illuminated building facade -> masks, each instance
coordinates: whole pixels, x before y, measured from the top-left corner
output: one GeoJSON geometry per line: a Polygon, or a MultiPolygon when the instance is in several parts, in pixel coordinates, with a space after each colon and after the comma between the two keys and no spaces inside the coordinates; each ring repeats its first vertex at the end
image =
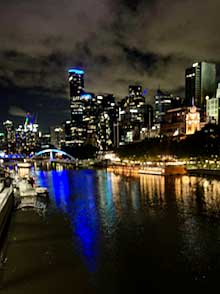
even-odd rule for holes
{"type": "Polygon", "coordinates": [[[207,99],[206,104],[207,121],[210,123],[219,124],[219,120],[220,110],[219,98],[210,98],[212,99],[207,99]]]}
{"type": "Polygon", "coordinates": [[[140,135],[145,122],[145,99],[142,95],[142,86],[138,86],[134,85],[136,86],[129,86],[129,95],[123,99],[120,103],[119,115],[120,137],[120,143],[121,145],[132,142],[137,141],[141,139],[140,135]]]}
{"type": "Polygon", "coordinates": [[[196,107],[195,106],[191,106],[189,111],[186,115],[186,135],[191,135],[195,133],[196,131],[200,131],[200,114],[196,107]]]}
{"type": "Polygon", "coordinates": [[[81,96],[81,100],[83,104],[83,125],[82,123],[83,128],[82,131],[84,143],[87,144],[91,145],[96,146],[96,132],[97,122],[96,124],[97,118],[97,107],[95,95],[92,93],[85,93],[81,96]]]}
{"type": "Polygon", "coordinates": [[[219,124],[220,110],[220,101],[219,103],[220,97],[220,84],[219,82],[218,87],[216,93],[216,99],[215,97],[210,99],[207,96],[206,102],[206,106],[207,120],[210,124],[211,123],[219,124]]]}
{"type": "Polygon", "coordinates": [[[69,72],[69,81],[70,97],[71,119],[71,128],[70,126],[71,132],[71,143],[79,146],[85,143],[85,134],[83,122],[83,110],[84,108],[83,101],[80,96],[84,93],[84,72],[83,70],[72,68],[74,69],[69,69],[68,74],[69,72]]]}
{"type": "Polygon", "coordinates": [[[19,126],[16,130],[16,151],[19,153],[23,153],[30,154],[31,152],[35,152],[39,142],[39,132],[38,130],[39,126],[35,122],[34,116],[33,116],[28,113],[26,116],[25,120],[24,125],[19,125],[19,126]]]}
{"type": "Polygon", "coordinates": [[[116,138],[117,136],[115,133],[117,130],[115,125],[117,121],[117,115],[118,113],[114,95],[110,94],[104,94],[102,95],[97,95],[96,97],[96,101],[98,113],[97,120],[97,131],[96,129],[97,137],[97,147],[102,151],[106,151],[111,150],[113,146],[117,146],[116,138]]]}
{"type": "Polygon", "coordinates": [[[186,69],[185,76],[185,92],[186,104],[187,106],[191,106],[195,105],[201,109],[203,113],[205,110],[206,96],[213,97],[214,97],[216,88],[216,65],[211,63],[204,62],[200,62],[198,63],[194,63],[191,68],[186,69]]]}
{"type": "Polygon", "coordinates": [[[183,136],[193,134],[197,131],[200,130],[200,114],[198,110],[195,106],[191,107],[182,107],[171,109],[167,111],[165,116],[164,117],[164,121],[161,127],[160,134],[172,137],[179,136],[183,136]]]}
{"type": "Polygon", "coordinates": [[[70,145],[81,146],[87,144],[96,145],[96,130],[97,108],[95,96],[93,93],[89,93],[84,91],[84,77],[85,71],[78,69],[70,69],[69,72],[70,100],[71,114],[71,119],[70,123],[67,123],[65,127],[65,132],[67,138],[66,139],[67,144],[70,145]]]}

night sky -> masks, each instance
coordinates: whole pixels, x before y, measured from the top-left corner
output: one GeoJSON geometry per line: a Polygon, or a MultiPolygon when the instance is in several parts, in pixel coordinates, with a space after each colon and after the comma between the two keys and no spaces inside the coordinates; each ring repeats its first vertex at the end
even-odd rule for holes
{"type": "Polygon", "coordinates": [[[23,120],[24,114],[28,111],[37,115],[41,128],[59,123],[69,118],[69,104],[67,74],[67,68],[76,66],[84,68],[86,72],[85,82],[86,90],[96,92],[113,92],[117,98],[127,95],[128,84],[139,83],[148,89],[147,101],[152,102],[153,93],[159,86],[163,89],[179,94],[184,93],[184,70],[195,61],[205,60],[220,63],[220,39],[219,35],[220,21],[220,0],[202,0],[144,0],[53,0],[0,0],[0,109],[1,121],[10,118],[17,122],[23,120]]]}

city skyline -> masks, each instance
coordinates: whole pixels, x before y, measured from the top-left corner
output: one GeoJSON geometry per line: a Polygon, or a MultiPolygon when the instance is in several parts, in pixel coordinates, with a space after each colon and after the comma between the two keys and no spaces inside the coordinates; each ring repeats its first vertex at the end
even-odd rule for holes
{"type": "MultiPolygon", "coordinates": [[[[63,100],[64,104],[64,108],[60,110],[65,112],[65,116],[61,121],[60,117],[55,121],[52,122],[52,124],[44,124],[39,120],[39,116],[41,116],[41,112],[46,109],[41,107],[40,112],[26,111],[21,108],[14,105],[10,106],[9,112],[6,116],[2,116],[2,122],[5,120],[13,120],[16,125],[21,124],[28,113],[32,113],[35,118],[35,122],[38,123],[40,122],[42,131],[48,131],[51,127],[63,124],[67,120],[71,119],[71,112],[69,107],[71,103],[71,98],[63,100]]],[[[130,89],[131,85],[127,85],[127,94],[122,97],[116,96],[112,90],[112,93],[107,93],[106,91],[95,93],[88,92],[87,86],[84,87],[86,72],[82,67],[72,67],[67,70],[66,82],[67,84],[72,82],[70,78],[72,74],[81,75],[83,76],[83,83],[82,92],[80,96],[87,99],[88,94],[91,98],[91,95],[97,96],[98,95],[114,95],[116,99],[116,101],[120,106],[121,101],[130,95],[130,89]]],[[[155,101],[158,91],[161,91],[162,94],[165,89],[161,89],[159,84],[159,86],[156,90],[155,88],[149,103],[148,91],[150,91],[146,88],[141,90],[143,91],[140,94],[145,98],[145,103],[155,108],[155,101]]],[[[165,95],[171,95],[171,97],[179,99],[179,95],[174,93],[170,93],[165,90],[165,95]]],[[[183,103],[187,104],[186,100],[187,100],[186,96],[182,94],[181,99],[183,103]]],[[[138,87],[144,88],[140,84],[139,86],[137,82],[133,82],[133,86],[138,87]]],[[[71,95],[71,87],[68,91],[69,98],[71,95]]],[[[215,78],[216,90],[217,88],[218,80],[215,78]]],[[[183,89],[184,93],[186,89],[186,83],[183,89]]],[[[192,66],[196,65],[194,62],[192,66]]],[[[215,94],[213,97],[214,98],[215,94]]]]}
{"type": "Polygon", "coordinates": [[[54,124],[66,118],[68,106],[68,86],[66,82],[66,73],[68,68],[72,66],[82,66],[86,71],[85,82],[89,91],[114,93],[118,97],[124,97],[127,92],[127,85],[136,82],[149,90],[148,97],[152,99],[152,90],[156,90],[159,85],[163,89],[179,94],[184,92],[184,70],[194,62],[204,60],[219,63],[219,57],[218,53],[219,43],[215,33],[219,23],[217,12],[219,5],[218,1],[212,1],[205,3],[198,1],[181,3],[176,1],[115,1],[86,1],[83,5],[78,1],[53,2],[52,8],[49,0],[43,2],[39,1],[35,3],[22,1],[18,4],[10,2],[0,4],[3,17],[1,19],[1,40],[0,61],[1,67],[0,80],[1,114],[4,120],[9,113],[15,117],[20,116],[28,111],[41,113],[39,119],[42,125],[54,124]],[[197,24],[197,16],[199,12],[201,21],[197,24]]]}

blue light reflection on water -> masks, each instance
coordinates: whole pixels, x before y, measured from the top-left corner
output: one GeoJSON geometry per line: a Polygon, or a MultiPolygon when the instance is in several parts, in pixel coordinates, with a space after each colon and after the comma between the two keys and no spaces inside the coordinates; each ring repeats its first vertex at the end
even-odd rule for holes
{"type": "Polygon", "coordinates": [[[52,171],[48,172],[38,171],[37,174],[39,184],[43,186],[48,186],[50,195],[51,198],[57,208],[68,214],[72,227],[74,243],[76,246],[89,271],[93,272],[97,271],[99,251],[99,218],[97,209],[95,185],[95,172],[86,170],[68,172],[70,171],[65,170],[62,171],[52,171]]]}
{"type": "Polygon", "coordinates": [[[72,222],[74,230],[75,235],[77,236],[78,246],[81,247],[87,266],[90,272],[95,272],[97,268],[97,260],[99,253],[99,218],[97,210],[96,202],[95,179],[95,171],[90,171],[84,170],[79,172],[78,176],[74,178],[73,183],[74,190],[77,197],[74,197],[73,204],[73,209],[72,222]]]}

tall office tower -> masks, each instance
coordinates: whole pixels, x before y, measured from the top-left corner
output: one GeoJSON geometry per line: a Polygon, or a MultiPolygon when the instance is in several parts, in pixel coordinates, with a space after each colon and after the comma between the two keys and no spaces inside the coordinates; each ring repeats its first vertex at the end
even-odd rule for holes
{"type": "Polygon", "coordinates": [[[129,95],[122,100],[120,104],[119,118],[120,124],[120,144],[125,144],[130,142],[137,141],[140,139],[140,132],[144,125],[145,102],[145,98],[142,95],[142,87],[140,86],[129,86],[129,95]]]}
{"type": "Polygon", "coordinates": [[[206,99],[205,101],[206,96],[213,97],[214,97],[216,88],[216,65],[211,63],[204,62],[200,62],[198,63],[194,63],[191,68],[186,69],[185,76],[185,91],[186,105],[189,106],[195,105],[195,106],[200,108],[204,113],[205,109],[206,99]]]}
{"type": "Polygon", "coordinates": [[[115,130],[116,132],[115,126],[117,122],[117,108],[114,95],[112,94],[103,94],[101,95],[97,95],[96,97],[97,111],[97,141],[99,150],[103,151],[107,151],[111,149],[113,146],[117,146],[116,137],[115,130]]]}
{"type": "Polygon", "coordinates": [[[70,97],[80,97],[84,90],[84,76],[85,72],[84,71],[79,69],[76,69],[72,68],[74,69],[69,69],[69,75],[70,93],[70,97]]]}
{"type": "Polygon", "coordinates": [[[35,123],[35,119],[33,115],[31,115],[28,113],[25,118],[25,120],[24,125],[19,125],[19,126],[16,130],[16,151],[20,153],[24,153],[29,154],[32,152],[35,152],[37,147],[38,147],[39,139],[38,124],[35,123]]]}
{"type": "Polygon", "coordinates": [[[85,138],[83,122],[83,110],[84,106],[82,101],[81,96],[84,92],[84,72],[83,70],[72,68],[74,69],[69,69],[69,77],[70,97],[71,119],[71,141],[74,145],[78,145],[79,146],[85,143],[85,138]]]}
{"type": "Polygon", "coordinates": [[[164,121],[165,113],[166,115],[167,110],[171,109],[173,101],[173,95],[169,93],[165,92],[162,92],[159,88],[155,97],[155,123],[158,128],[160,128],[164,121]]]}
{"type": "Polygon", "coordinates": [[[88,92],[81,95],[81,100],[83,104],[83,116],[82,133],[83,137],[81,138],[83,139],[85,144],[90,145],[96,146],[96,136],[97,116],[97,108],[95,95],[92,93],[88,93],[88,92]]]}
{"type": "Polygon", "coordinates": [[[5,137],[6,148],[8,153],[13,152],[15,152],[15,131],[13,122],[9,120],[8,120],[4,122],[3,121],[3,126],[5,137]]]}

